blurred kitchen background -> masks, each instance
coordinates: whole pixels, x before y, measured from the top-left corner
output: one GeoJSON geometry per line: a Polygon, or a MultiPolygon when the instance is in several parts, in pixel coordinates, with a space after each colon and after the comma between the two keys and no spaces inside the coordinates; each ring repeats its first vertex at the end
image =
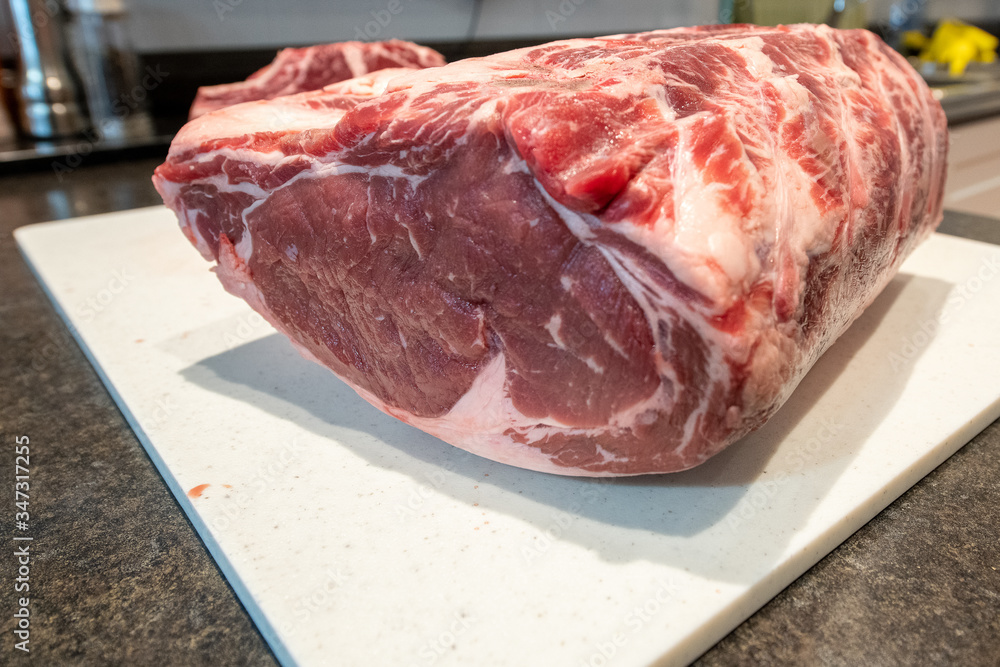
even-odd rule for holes
{"type": "MultiPolygon", "coordinates": [[[[197,86],[240,80],[269,62],[278,48],[347,40],[408,39],[434,47],[451,60],[564,38],[713,23],[742,22],[762,23],[825,22],[842,27],[869,27],[902,51],[907,49],[937,92],[954,127],[1000,114],[1000,64],[990,61],[992,35],[1000,34],[1000,0],[335,0],[0,0],[0,49],[4,106],[0,114],[0,171],[51,168],[55,173],[80,163],[164,153],[170,138],[184,121],[197,86]],[[979,40],[947,39],[949,54],[942,64],[922,63],[915,56],[927,48],[926,37],[949,19],[980,28],[979,40]]],[[[1000,144],[1000,131],[986,135],[965,133],[974,152],[1000,144]]],[[[986,170],[993,178],[1000,174],[1000,152],[986,170]]]]}
{"type": "MultiPolygon", "coordinates": [[[[719,22],[720,3],[712,0],[480,0],[399,0],[402,11],[379,18],[378,14],[390,6],[390,0],[130,0],[128,28],[137,50],[142,53],[262,48],[356,39],[363,33],[370,39],[396,38],[439,43],[473,38],[484,40],[542,38],[603,34],[719,22]]],[[[869,0],[865,2],[850,0],[844,5],[864,7],[869,22],[887,25],[894,11],[913,14],[923,11],[928,22],[948,17],[970,20],[1000,20],[1000,3],[995,0],[869,0]]],[[[821,18],[832,9],[832,3],[801,0],[739,2],[765,12],[785,15],[787,20],[805,19],[811,13],[821,18]]]]}

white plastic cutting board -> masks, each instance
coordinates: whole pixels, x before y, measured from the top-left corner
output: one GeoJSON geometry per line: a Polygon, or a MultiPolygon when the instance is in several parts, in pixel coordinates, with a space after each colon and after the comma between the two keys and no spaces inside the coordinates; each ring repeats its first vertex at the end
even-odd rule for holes
{"type": "Polygon", "coordinates": [[[609,481],[560,477],[511,468],[466,454],[374,410],[325,370],[304,360],[242,302],[226,294],[164,208],[159,207],[20,228],[16,240],[175,495],[279,658],[285,665],[538,665],[551,666],[683,664],[699,655],[1000,415],[1000,247],[937,235],[922,246],[878,300],[823,358],[771,423],[698,469],[673,475],[609,481]]]}

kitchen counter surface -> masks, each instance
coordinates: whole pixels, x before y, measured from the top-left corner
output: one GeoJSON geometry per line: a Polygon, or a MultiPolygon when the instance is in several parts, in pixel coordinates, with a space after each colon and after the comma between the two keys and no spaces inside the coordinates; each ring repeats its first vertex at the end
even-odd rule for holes
{"type": "MultiPolygon", "coordinates": [[[[272,655],[123,418],[18,253],[10,232],[22,225],[161,203],[148,178],[159,160],[84,166],[58,177],[50,171],[0,177],[0,433],[8,458],[4,464],[8,491],[2,526],[12,526],[15,437],[29,436],[31,448],[31,596],[30,655],[14,649],[15,592],[5,583],[0,603],[3,613],[0,664],[275,665],[272,655]]],[[[696,665],[999,665],[1000,658],[1000,425],[998,420],[699,659],[696,665]]],[[[940,231],[1000,244],[1000,221],[950,211],[940,231]]],[[[9,529],[0,566],[4,583],[17,576],[9,529]]]]}

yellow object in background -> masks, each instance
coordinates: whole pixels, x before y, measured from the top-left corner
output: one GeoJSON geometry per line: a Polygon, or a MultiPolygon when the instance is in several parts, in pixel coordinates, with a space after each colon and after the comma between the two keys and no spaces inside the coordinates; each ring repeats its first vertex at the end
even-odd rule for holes
{"type": "Polygon", "coordinates": [[[902,46],[911,52],[922,52],[930,42],[930,37],[919,31],[911,30],[903,33],[902,38],[902,46]]]}
{"type": "Polygon", "coordinates": [[[941,22],[929,40],[921,35],[925,43],[920,43],[916,36],[920,33],[907,33],[904,37],[904,43],[922,49],[919,56],[921,60],[949,65],[949,73],[956,77],[963,75],[969,63],[975,61],[987,63],[992,62],[996,59],[996,50],[1000,42],[996,37],[978,28],[950,18],[941,22]]]}

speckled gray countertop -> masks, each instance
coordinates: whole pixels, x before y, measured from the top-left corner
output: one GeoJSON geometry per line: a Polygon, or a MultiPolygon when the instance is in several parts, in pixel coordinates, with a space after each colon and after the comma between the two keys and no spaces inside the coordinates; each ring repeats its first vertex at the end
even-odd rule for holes
{"type": "MultiPolygon", "coordinates": [[[[50,170],[0,178],[0,434],[8,457],[5,461],[4,546],[0,557],[2,628],[0,664],[275,665],[276,661],[95,374],[17,252],[10,232],[22,225],[161,203],[148,180],[158,159],[81,167],[59,179],[50,170]],[[32,541],[30,655],[14,649],[16,559],[11,555],[15,436],[30,437],[32,541]]],[[[698,660],[697,665],[1000,665],[1000,422],[993,424],[698,660]]],[[[1000,221],[948,212],[941,231],[1000,244],[1000,221]]]]}

